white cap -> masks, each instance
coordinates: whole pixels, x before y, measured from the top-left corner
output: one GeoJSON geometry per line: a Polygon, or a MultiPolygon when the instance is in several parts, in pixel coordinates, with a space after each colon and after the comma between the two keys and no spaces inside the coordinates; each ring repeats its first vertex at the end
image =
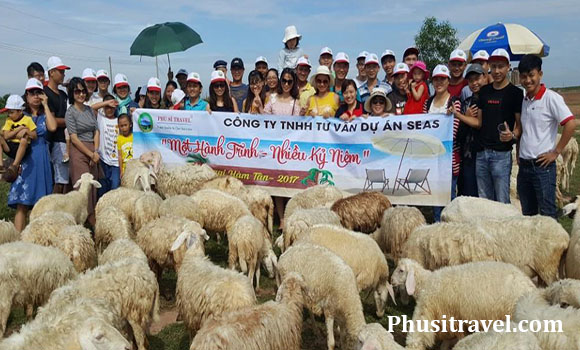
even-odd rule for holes
{"type": "Polygon", "coordinates": [[[508,64],[510,60],[510,56],[508,52],[504,49],[502,49],[501,48],[493,51],[489,58],[489,60],[501,58],[506,59],[508,62],[508,64]]]}
{"type": "Polygon", "coordinates": [[[24,108],[24,101],[20,95],[10,95],[6,101],[5,107],[2,109],[0,111],[2,113],[8,110],[23,110],[24,108]]]}
{"type": "Polygon", "coordinates": [[[224,83],[226,80],[226,78],[224,74],[221,70],[216,70],[211,73],[211,83],[223,81],[224,83]]]}
{"type": "Polygon", "coordinates": [[[109,73],[105,70],[101,70],[103,69],[99,70],[98,70],[96,74],[97,79],[102,78],[106,78],[110,80],[109,73]]]}
{"type": "Polygon", "coordinates": [[[268,66],[268,62],[267,60],[264,56],[260,56],[256,58],[255,63],[256,64],[260,62],[263,62],[267,64],[268,66]]]}
{"type": "Polygon", "coordinates": [[[374,64],[372,63],[379,64],[379,61],[377,55],[373,53],[370,53],[366,56],[365,61],[365,65],[370,64],[374,64]]]}
{"type": "Polygon", "coordinates": [[[393,76],[394,75],[401,73],[408,74],[410,71],[408,65],[404,63],[397,63],[394,68],[393,72],[393,76]]]}
{"type": "Polygon", "coordinates": [[[388,56],[392,56],[395,60],[396,58],[394,51],[390,50],[391,49],[387,49],[382,53],[381,57],[381,61],[384,57],[388,56]]]}
{"type": "Polygon", "coordinates": [[[172,93],[171,97],[171,101],[173,105],[175,105],[179,103],[184,99],[186,95],[184,91],[180,89],[175,89],[172,93]]]}
{"type": "Polygon", "coordinates": [[[306,57],[302,56],[297,61],[296,65],[297,67],[302,65],[306,66],[311,67],[311,65],[309,61],[306,57]]]}
{"type": "Polygon", "coordinates": [[[485,50],[479,50],[473,55],[471,61],[479,60],[488,61],[489,57],[489,55],[487,51],[485,50]]]}
{"type": "Polygon", "coordinates": [[[324,54],[330,54],[332,57],[333,53],[332,50],[328,47],[323,47],[320,52],[320,55],[318,56],[322,56],[324,54]]]}
{"type": "Polygon", "coordinates": [[[97,79],[96,74],[94,70],[90,68],[85,68],[82,73],[82,79],[86,81],[96,81],[97,79]]]}
{"type": "Polygon", "coordinates": [[[433,71],[432,78],[434,78],[438,76],[441,77],[445,77],[450,78],[450,73],[448,67],[444,65],[440,64],[436,66],[433,71]]]}
{"type": "Polygon", "coordinates": [[[284,37],[282,41],[284,44],[289,40],[296,38],[300,39],[301,37],[300,33],[299,35],[296,28],[294,25],[290,25],[285,28],[285,32],[284,37]]]}
{"type": "Polygon", "coordinates": [[[357,59],[357,60],[361,58],[365,58],[366,60],[366,56],[367,57],[369,53],[366,51],[362,51],[358,54],[357,59]]]}
{"type": "Polygon", "coordinates": [[[449,61],[455,61],[466,62],[467,60],[467,56],[464,51],[460,49],[456,49],[450,54],[449,61]]]}
{"type": "Polygon", "coordinates": [[[192,72],[188,74],[187,78],[187,82],[196,82],[201,84],[201,79],[199,74],[195,72],[192,72]]]}
{"type": "Polygon", "coordinates": [[[337,53],[336,58],[334,61],[334,63],[344,62],[346,63],[350,63],[349,57],[346,53],[342,52],[338,52],[340,53],[337,53]]]}
{"type": "Polygon", "coordinates": [[[119,73],[115,75],[114,80],[114,87],[127,86],[129,86],[128,80],[126,76],[126,75],[119,73]]]}
{"type": "Polygon", "coordinates": [[[69,70],[71,68],[68,66],[64,65],[64,64],[60,58],[55,56],[53,56],[48,59],[47,67],[47,71],[49,71],[53,69],[65,70],[69,70]]]}
{"type": "Polygon", "coordinates": [[[31,90],[34,89],[43,89],[43,85],[38,79],[34,78],[30,78],[27,82],[25,87],[25,91],[31,90]]]}
{"type": "Polygon", "coordinates": [[[161,92],[161,84],[159,79],[155,77],[153,77],[149,79],[147,85],[147,90],[149,90],[161,92]]]}

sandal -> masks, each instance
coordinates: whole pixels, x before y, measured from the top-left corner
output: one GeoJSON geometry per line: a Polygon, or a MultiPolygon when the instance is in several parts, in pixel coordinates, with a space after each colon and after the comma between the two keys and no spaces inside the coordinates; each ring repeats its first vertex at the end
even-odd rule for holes
{"type": "Polygon", "coordinates": [[[4,180],[7,182],[11,183],[15,181],[18,177],[18,170],[16,166],[10,165],[4,174],[4,180]]]}

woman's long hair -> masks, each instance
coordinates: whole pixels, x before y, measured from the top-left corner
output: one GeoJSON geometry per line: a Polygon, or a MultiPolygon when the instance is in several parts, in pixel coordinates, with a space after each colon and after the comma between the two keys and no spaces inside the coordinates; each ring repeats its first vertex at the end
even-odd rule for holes
{"type": "MultiPolygon", "coordinates": [[[[223,97],[224,108],[228,109],[226,110],[234,111],[234,108],[232,99],[229,92],[229,88],[228,84],[224,81],[225,87],[223,97]]],[[[213,111],[220,109],[217,105],[217,101],[218,97],[214,90],[214,84],[217,84],[215,83],[211,83],[209,89],[209,101],[210,109],[213,111]]]]}
{"type": "Polygon", "coordinates": [[[290,74],[293,80],[293,85],[291,91],[290,89],[290,94],[293,99],[298,99],[299,97],[299,91],[297,77],[295,70],[291,68],[284,68],[282,71],[278,80],[278,86],[277,91],[279,96],[283,93],[282,86],[282,80],[284,76],[284,75],[290,74]]]}
{"type": "MultiPolygon", "coordinates": [[[[243,112],[249,113],[253,101],[255,96],[250,86],[259,82],[264,82],[265,85],[265,80],[261,73],[257,70],[253,70],[249,73],[248,80],[249,82],[248,91],[246,99],[245,107],[243,112]]],[[[259,96],[261,100],[263,105],[265,104],[265,87],[263,86],[259,96]]]]}

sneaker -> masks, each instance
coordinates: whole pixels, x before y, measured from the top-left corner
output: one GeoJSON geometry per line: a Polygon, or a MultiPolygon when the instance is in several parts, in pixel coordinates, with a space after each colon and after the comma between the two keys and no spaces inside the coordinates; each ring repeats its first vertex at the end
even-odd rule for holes
{"type": "Polygon", "coordinates": [[[18,177],[19,169],[16,168],[16,166],[11,165],[6,171],[4,174],[4,180],[7,182],[11,183],[15,181],[18,177]]]}
{"type": "Polygon", "coordinates": [[[68,157],[70,156],[66,155],[64,157],[63,155],[62,163],[68,163],[70,158],[68,157]]]}

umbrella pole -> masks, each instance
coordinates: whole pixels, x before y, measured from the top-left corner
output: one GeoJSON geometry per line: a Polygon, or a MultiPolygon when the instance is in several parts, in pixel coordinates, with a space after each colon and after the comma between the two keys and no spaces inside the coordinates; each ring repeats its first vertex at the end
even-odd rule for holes
{"type": "Polygon", "coordinates": [[[156,77],[159,78],[159,73],[158,62],[158,58],[156,55],[155,59],[156,69],[156,77]]]}
{"type": "Polygon", "coordinates": [[[409,138],[407,138],[406,144],[402,155],[401,158],[398,168],[397,174],[395,178],[395,180],[393,186],[393,190],[392,194],[394,194],[395,193],[396,185],[400,170],[404,156],[406,152],[407,146],[408,148],[409,138]]]}
{"type": "Polygon", "coordinates": [[[168,62],[169,68],[169,70],[171,70],[171,66],[169,54],[167,53],[168,62]]]}

